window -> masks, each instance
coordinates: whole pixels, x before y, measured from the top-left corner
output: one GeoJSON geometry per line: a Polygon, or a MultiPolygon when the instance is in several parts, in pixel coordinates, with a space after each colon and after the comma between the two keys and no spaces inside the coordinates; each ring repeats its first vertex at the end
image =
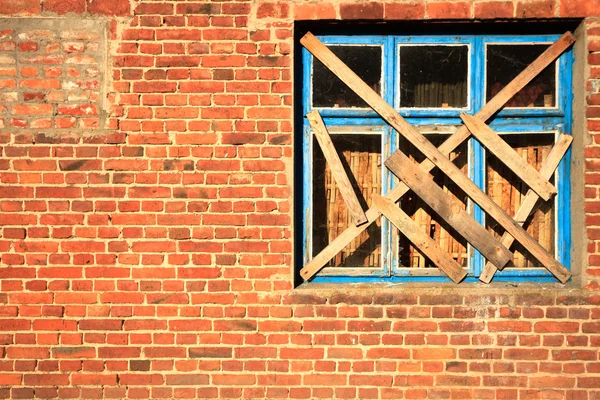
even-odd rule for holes
{"type": "MultiPolygon", "coordinates": [[[[450,36],[323,36],[318,38],[342,61],[436,147],[463,125],[460,114],[474,115],[505,86],[561,36],[454,35],[450,36]]],[[[318,109],[364,212],[373,205],[373,194],[386,194],[400,182],[383,163],[397,149],[420,163],[425,157],[417,148],[396,131],[345,84],[307,50],[303,48],[303,121],[302,144],[298,156],[302,158],[302,252],[304,267],[354,223],[337,186],[306,115],[318,109]]],[[[572,51],[566,50],[505,104],[501,111],[486,122],[528,164],[539,170],[560,135],[571,133],[571,85],[572,51]]],[[[447,277],[385,218],[381,217],[371,224],[339,251],[331,255],[314,279],[318,281],[448,281],[447,277]]],[[[529,187],[476,139],[471,136],[450,154],[451,161],[497,204],[512,217],[521,205],[529,187]]],[[[540,205],[527,222],[526,231],[563,265],[570,268],[570,149],[564,156],[549,182],[558,189],[558,195],[540,205]]],[[[397,204],[443,250],[467,272],[467,281],[477,281],[484,269],[485,258],[410,190],[397,204]]],[[[514,260],[494,276],[496,281],[557,281],[552,275],[516,241],[510,248],[514,260]]],[[[455,202],[498,239],[505,231],[443,173],[437,168],[432,170],[433,181],[455,202]]]]}

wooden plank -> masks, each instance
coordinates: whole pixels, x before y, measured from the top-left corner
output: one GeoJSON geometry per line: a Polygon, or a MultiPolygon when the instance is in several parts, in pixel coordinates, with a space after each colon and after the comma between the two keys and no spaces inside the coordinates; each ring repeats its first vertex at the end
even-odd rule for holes
{"type": "Polygon", "coordinates": [[[520,178],[543,199],[547,201],[559,191],[556,188],[540,175],[540,173],[519,156],[516,151],[507,144],[501,137],[478,118],[462,113],[461,118],[471,133],[493,154],[511,170],[516,175],[520,178]]]}
{"type": "Polygon", "coordinates": [[[412,219],[390,200],[374,193],[373,198],[374,204],[384,216],[410,240],[414,246],[426,256],[456,283],[458,283],[464,279],[467,274],[465,270],[444,251],[439,246],[431,237],[424,233],[416,223],[412,219]]]}
{"type": "MultiPolygon", "coordinates": [[[[482,119],[486,120],[501,109],[510,99],[530,82],[536,76],[566,50],[575,40],[571,32],[566,32],[531,64],[489,101],[475,116],[482,119]]],[[[308,280],[313,276],[340,251],[346,247],[351,241],[379,217],[380,213],[376,207],[371,207],[365,214],[369,222],[358,227],[351,226],[343,232],[305,266],[300,272],[303,279],[308,280]]],[[[439,150],[447,156],[470,136],[468,129],[462,126],[440,146],[439,150]]],[[[401,197],[409,191],[408,187],[400,183],[385,196],[394,202],[398,201],[401,197]]],[[[322,43],[309,32],[301,39],[301,43],[312,53],[311,48],[317,43],[322,43]]],[[[434,164],[427,159],[420,164],[423,171],[429,171],[434,168],[434,164]]]]}
{"type": "Polygon", "coordinates": [[[386,167],[409,187],[445,221],[466,240],[483,254],[490,261],[501,268],[513,258],[509,250],[505,247],[489,232],[470,215],[465,212],[459,202],[452,201],[448,195],[432,180],[428,174],[419,168],[418,164],[412,161],[398,149],[385,163],[386,167]]]}
{"type": "Polygon", "coordinates": [[[367,222],[367,218],[362,208],[337,152],[325,125],[318,111],[314,110],[306,115],[313,130],[315,136],[330,168],[334,179],[351,216],[357,226],[361,225],[367,222]]]}
{"type": "MultiPolygon", "coordinates": [[[[561,134],[549,154],[546,160],[539,171],[542,177],[549,179],[551,178],[571,143],[573,139],[571,135],[561,134]]],[[[531,213],[535,210],[539,197],[533,190],[529,190],[522,202],[514,217],[515,221],[521,225],[523,225],[531,213]]],[[[489,283],[492,279],[498,269],[492,263],[486,263],[479,279],[485,283],[489,283]]],[[[514,238],[505,232],[501,239],[502,244],[508,248],[513,244],[514,238]]]]}

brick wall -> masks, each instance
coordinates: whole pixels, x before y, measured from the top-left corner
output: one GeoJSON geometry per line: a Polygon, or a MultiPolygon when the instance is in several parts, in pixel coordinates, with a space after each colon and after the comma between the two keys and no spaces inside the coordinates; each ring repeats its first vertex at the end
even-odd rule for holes
{"type": "Polygon", "coordinates": [[[0,0],[0,97],[0,398],[269,398],[600,399],[600,200],[600,18],[599,0],[358,2],[250,1],[0,0]],[[311,287],[294,289],[293,259],[292,56],[294,20],[330,19],[438,19],[553,18],[586,18],[582,28],[587,34],[585,76],[578,78],[586,105],[576,109],[581,128],[575,135],[585,156],[585,187],[577,195],[585,199],[584,251],[580,252],[581,285],[538,287],[311,287]]]}

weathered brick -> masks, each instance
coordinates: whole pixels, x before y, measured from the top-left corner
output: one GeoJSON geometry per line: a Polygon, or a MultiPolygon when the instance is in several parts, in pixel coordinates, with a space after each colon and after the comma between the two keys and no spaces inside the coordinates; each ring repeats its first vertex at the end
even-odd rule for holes
{"type": "Polygon", "coordinates": [[[516,8],[515,16],[518,18],[550,18],[554,16],[556,8],[556,0],[539,0],[537,1],[522,1],[517,3],[516,8]]]}
{"type": "Polygon", "coordinates": [[[514,8],[514,4],[509,1],[493,1],[487,2],[476,3],[474,7],[474,14],[475,18],[488,19],[509,18],[513,18],[514,8]]]}
{"type": "Polygon", "coordinates": [[[562,17],[582,17],[591,16],[595,14],[600,3],[596,0],[582,2],[575,0],[561,0],[559,10],[559,15],[562,17]]]}
{"type": "Polygon", "coordinates": [[[384,8],[384,18],[387,20],[416,20],[423,19],[425,15],[425,2],[412,1],[407,3],[385,3],[384,8]]]}
{"type": "Polygon", "coordinates": [[[340,15],[342,19],[379,19],[383,18],[383,13],[384,9],[381,3],[349,3],[345,4],[340,4],[340,15]]]}
{"type": "Polygon", "coordinates": [[[0,14],[7,15],[35,15],[40,14],[41,9],[40,6],[40,1],[36,0],[16,0],[18,1],[0,0],[0,14]]]}
{"type": "Polygon", "coordinates": [[[126,16],[130,14],[130,3],[118,0],[86,0],[87,4],[87,12],[94,14],[98,14],[110,16],[126,16]]]}
{"type": "Polygon", "coordinates": [[[438,18],[443,19],[465,19],[470,17],[471,9],[471,3],[463,2],[428,2],[427,5],[427,13],[430,18],[434,19],[438,18]]]}

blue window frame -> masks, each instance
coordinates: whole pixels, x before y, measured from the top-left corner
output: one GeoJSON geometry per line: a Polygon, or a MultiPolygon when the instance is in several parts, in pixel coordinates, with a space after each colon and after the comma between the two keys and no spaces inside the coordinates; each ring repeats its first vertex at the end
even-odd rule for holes
{"type": "MultiPolygon", "coordinates": [[[[320,40],[333,50],[357,46],[355,54],[365,53],[370,58],[353,62],[374,65],[381,74],[377,89],[385,100],[394,106],[404,118],[432,140],[446,137],[462,124],[460,113],[475,114],[494,93],[488,94],[487,79],[506,66],[508,73],[506,84],[523,69],[510,56],[512,51],[518,52],[521,45],[524,52],[540,52],[561,36],[557,35],[520,36],[498,35],[455,35],[449,36],[319,36],[320,40]],[[467,77],[465,84],[459,83],[461,94],[439,95],[437,100],[447,97],[457,104],[443,103],[438,107],[410,104],[408,83],[403,80],[412,73],[406,66],[408,57],[419,58],[422,50],[439,50],[466,70],[457,70],[455,74],[467,77]]],[[[324,210],[315,193],[315,182],[318,145],[314,139],[306,114],[315,109],[319,111],[334,141],[364,144],[380,154],[375,179],[379,180],[381,193],[385,195],[396,183],[396,179],[381,163],[400,146],[400,137],[371,109],[356,103],[351,107],[334,103],[324,105],[323,96],[328,91],[312,86],[320,83],[314,73],[319,68],[309,51],[302,49],[302,98],[303,124],[301,153],[302,161],[302,259],[304,265],[327,244],[314,228],[322,222],[324,210]],[[313,107],[315,94],[319,98],[313,107]]],[[[545,85],[544,104],[509,104],[488,122],[492,128],[509,139],[543,141],[551,146],[560,133],[571,133],[572,70],[573,56],[570,50],[561,55],[544,73],[553,86],[545,85]]],[[[313,280],[325,282],[388,281],[395,282],[418,281],[451,281],[436,268],[411,268],[401,261],[397,230],[382,216],[380,226],[370,232],[381,242],[375,257],[366,257],[360,266],[340,266],[335,260],[319,272],[313,280]]],[[[547,225],[552,224],[550,243],[557,259],[570,270],[571,233],[570,212],[570,166],[571,149],[561,162],[554,176],[554,184],[559,189],[547,225]]],[[[472,137],[464,144],[467,155],[465,171],[482,190],[494,186],[485,179],[493,174],[486,150],[472,137]]],[[[556,281],[546,269],[534,266],[506,268],[495,275],[495,281],[556,281]]],[[[467,245],[463,264],[469,274],[465,281],[477,281],[485,262],[481,254],[467,245]]],[[[466,208],[480,224],[486,225],[486,218],[481,209],[467,200],[466,208]]],[[[344,83],[327,80],[328,88],[344,83]]],[[[427,90],[422,84],[418,90],[427,90]]],[[[540,84],[532,89],[539,91],[540,84]]]]}

